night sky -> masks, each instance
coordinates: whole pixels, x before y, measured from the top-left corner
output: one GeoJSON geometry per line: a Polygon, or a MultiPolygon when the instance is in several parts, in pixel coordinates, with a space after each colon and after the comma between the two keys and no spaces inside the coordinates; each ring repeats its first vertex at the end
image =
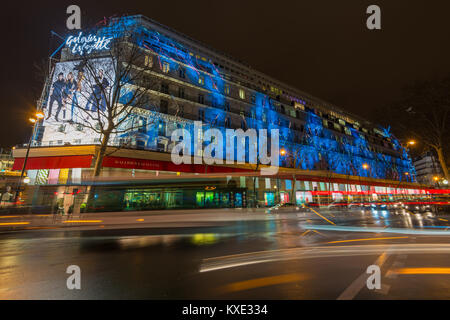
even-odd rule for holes
{"type": "Polygon", "coordinates": [[[4,147],[26,142],[31,132],[28,119],[43,86],[35,65],[42,62],[60,42],[56,37],[51,41],[50,30],[65,36],[66,9],[69,4],[78,4],[82,10],[82,27],[87,27],[107,16],[129,14],[143,14],[157,21],[249,63],[252,67],[299,89],[333,103],[342,108],[365,117],[371,117],[378,106],[389,104],[401,97],[402,87],[416,81],[438,78],[450,74],[450,0],[418,1],[407,0],[371,1],[334,0],[294,1],[234,0],[222,1],[200,0],[91,1],[38,1],[34,2],[10,1],[1,5],[2,40],[1,55],[0,146],[4,147]],[[366,7],[371,4],[380,5],[382,13],[382,31],[371,31],[366,28],[366,7]]]}

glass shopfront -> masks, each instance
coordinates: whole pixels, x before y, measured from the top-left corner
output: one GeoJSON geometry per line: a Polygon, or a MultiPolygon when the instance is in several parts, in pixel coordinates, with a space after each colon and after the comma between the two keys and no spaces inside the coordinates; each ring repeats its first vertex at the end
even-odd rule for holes
{"type": "Polygon", "coordinates": [[[123,209],[128,211],[139,210],[166,209],[170,209],[185,208],[189,209],[202,208],[221,208],[246,207],[246,190],[238,188],[237,190],[214,190],[210,191],[194,189],[141,189],[125,190],[123,197],[123,209]]]}

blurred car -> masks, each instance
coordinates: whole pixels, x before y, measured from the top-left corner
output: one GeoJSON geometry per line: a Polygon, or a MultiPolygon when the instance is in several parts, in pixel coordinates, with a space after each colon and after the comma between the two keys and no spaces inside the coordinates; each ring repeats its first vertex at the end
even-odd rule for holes
{"type": "Polygon", "coordinates": [[[348,203],[347,202],[343,200],[338,200],[340,201],[334,201],[327,205],[327,208],[330,209],[343,209],[348,207],[348,203]]]}
{"type": "Polygon", "coordinates": [[[297,204],[287,203],[281,203],[274,206],[273,206],[268,209],[268,213],[275,213],[292,212],[296,212],[301,210],[301,206],[295,205],[297,204]]]}
{"type": "Polygon", "coordinates": [[[378,203],[372,203],[370,204],[370,208],[373,210],[387,210],[388,208],[388,207],[385,203],[381,203],[377,202],[378,203]]]}
{"type": "Polygon", "coordinates": [[[413,211],[411,212],[423,213],[431,211],[432,209],[430,205],[420,204],[413,204],[415,205],[410,205],[408,206],[408,210],[413,211]]]}

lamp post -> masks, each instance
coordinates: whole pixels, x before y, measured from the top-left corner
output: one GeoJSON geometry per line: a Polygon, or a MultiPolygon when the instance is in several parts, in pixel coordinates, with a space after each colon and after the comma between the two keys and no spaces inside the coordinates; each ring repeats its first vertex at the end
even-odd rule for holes
{"type": "MultiPolygon", "coordinates": [[[[417,143],[416,140],[412,139],[409,139],[404,146],[404,144],[401,144],[404,149],[405,147],[405,149],[408,153],[410,149],[410,147],[414,147],[417,143]]],[[[406,176],[406,180],[409,176],[409,172],[405,172],[404,175],[406,176]]],[[[413,179],[414,177],[415,176],[411,175],[410,179],[413,179]]],[[[401,182],[401,181],[400,181],[399,186],[401,182]]],[[[401,176],[400,179],[401,180],[401,176]]],[[[409,154],[408,155],[409,157],[409,154]]]]}
{"type": "Polygon", "coordinates": [[[297,168],[297,161],[298,155],[297,153],[289,152],[284,148],[283,148],[281,149],[280,150],[280,154],[283,158],[287,156],[291,157],[293,164],[294,173],[292,175],[293,180],[292,183],[291,189],[290,202],[295,205],[296,203],[296,175],[295,171],[297,168]]]}
{"type": "MultiPolygon", "coordinates": [[[[362,169],[367,170],[369,169],[369,165],[367,163],[363,163],[362,165],[362,169]]],[[[364,193],[361,182],[361,175],[359,175],[359,177],[360,187],[363,195],[364,197],[364,193]]],[[[365,199],[365,197],[362,198],[365,199]]]]}
{"type": "Polygon", "coordinates": [[[434,176],[433,179],[435,182],[436,185],[437,183],[437,187],[440,188],[440,186],[439,182],[440,178],[438,176],[434,176]]]}
{"type": "MultiPolygon", "coordinates": [[[[25,155],[24,163],[22,169],[20,178],[17,187],[15,197],[15,203],[17,203],[19,199],[19,195],[21,186],[26,168],[28,158],[30,149],[36,129],[37,124],[40,120],[44,118],[44,114],[40,111],[35,113],[35,117],[33,117],[29,118],[29,122],[33,123],[33,128],[32,133],[30,137],[29,142],[27,146],[26,157],[25,155]]],[[[24,183],[28,183],[30,181],[26,182],[24,180],[24,183]]]]}

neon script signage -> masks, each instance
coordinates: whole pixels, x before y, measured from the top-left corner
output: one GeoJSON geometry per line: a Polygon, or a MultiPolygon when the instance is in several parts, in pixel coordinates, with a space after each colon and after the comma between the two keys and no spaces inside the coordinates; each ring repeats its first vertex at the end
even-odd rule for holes
{"type": "Polygon", "coordinates": [[[85,35],[81,32],[76,36],[69,36],[66,41],[66,46],[75,54],[83,55],[85,54],[89,54],[93,51],[108,50],[112,39],[112,37],[108,38],[104,36],[103,37],[99,37],[93,34],[85,35]]]}

